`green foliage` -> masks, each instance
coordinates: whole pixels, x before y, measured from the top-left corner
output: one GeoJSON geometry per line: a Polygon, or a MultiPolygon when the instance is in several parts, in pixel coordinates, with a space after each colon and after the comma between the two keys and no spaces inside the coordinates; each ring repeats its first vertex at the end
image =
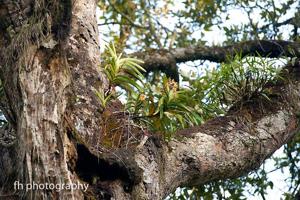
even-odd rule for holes
{"type": "Polygon", "coordinates": [[[126,95],[128,99],[125,110],[126,109],[137,123],[143,126],[147,126],[151,130],[161,134],[167,139],[171,137],[172,133],[178,129],[200,124],[203,121],[197,110],[187,105],[190,99],[185,90],[179,91],[178,89],[178,85],[174,80],[168,79],[165,75],[162,79],[162,84],[158,84],[156,88],[152,88],[149,84],[144,83],[145,77],[141,74],[145,70],[138,64],[142,61],[132,58],[122,58],[122,54],[118,55],[113,44],[107,47],[107,54],[109,55],[105,61],[105,66],[104,71],[110,83],[108,92],[101,90],[94,90],[101,104],[104,109],[112,98],[116,98],[121,94],[116,92],[116,87],[118,86],[126,91],[126,95]]]}
{"type": "Polygon", "coordinates": [[[97,95],[98,99],[100,102],[102,107],[105,108],[106,108],[107,105],[109,101],[113,95],[113,93],[111,93],[107,95],[104,93],[103,89],[98,89],[100,90],[95,90],[95,94],[97,95]]]}
{"type": "Polygon", "coordinates": [[[105,66],[104,71],[110,82],[109,90],[106,92],[97,89],[96,94],[102,106],[105,107],[111,98],[115,98],[120,95],[116,91],[117,86],[126,91],[127,101],[125,108],[136,122],[142,126],[146,126],[153,132],[159,133],[165,137],[165,139],[169,139],[176,130],[200,124],[213,117],[225,113],[231,105],[241,102],[251,101],[253,97],[257,98],[261,97],[271,102],[268,96],[270,95],[267,85],[277,80],[279,70],[275,68],[272,61],[261,58],[248,57],[243,59],[238,55],[230,62],[222,64],[219,68],[212,71],[207,71],[205,75],[201,76],[194,80],[188,80],[190,87],[184,88],[180,88],[174,80],[169,79],[165,76],[159,77],[158,83],[152,86],[148,83],[144,83],[145,79],[142,73],[144,70],[138,63],[142,62],[133,58],[122,58],[122,54],[117,54],[114,45],[107,46],[108,55],[105,61],[105,66]]]}
{"type": "Polygon", "coordinates": [[[148,125],[151,130],[155,132],[159,132],[164,135],[166,139],[169,139],[176,130],[190,126],[197,125],[203,122],[203,120],[199,112],[193,107],[189,106],[190,99],[185,90],[178,90],[178,84],[173,80],[169,79],[165,76],[163,76],[160,84],[153,86],[149,84],[145,84],[145,89],[143,93],[137,93],[129,97],[127,103],[126,110],[128,110],[133,114],[134,118],[139,119],[139,122],[145,125],[148,125]]]}
{"type": "Polygon", "coordinates": [[[279,77],[280,69],[275,67],[274,61],[262,58],[252,57],[241,58],[241,56],[236,56],[231,62],[222,64],[219,70],[215,70],[211,72],[207,72],[210,80],[206,80],[211,85],[208,87],[210,91],[207,98],[212,101],[220,100],[222,107],[227,107],[238,102],[244,102],[251,101],[251,98],[255,97],[259,98],[260,97],[264,98],[270,101],[269,96],[272,91],[269,91],[267,86],[277,81],[279,77]]]}
{"type": "Polygon", "coordinates": [[[163,47],[168,48],[177,45],[183,46],[191,44],[191,42],[198,42],[198,40],[194,40],[190,41],[193,27],[199,26],[204,30],[208,30],[214,23],[214,17],[218,17],[217,12],[220,10],[221,6],[226,4],[226,2],[219,1],[205,0],[200,1],[196,0],[191,0],[181,1],[178,7],[176,6],[179,3],[171,0],[157,1],[152,0],[148,1],[144,0],[122,0],[118,1],[110,0],[100,0],[98,4],[103,13],[100,17],[103,27],[104,25],[119,27],[117,28],[110,28],[105,36],[110,38],[123,47],[127,47],[130,42],[130,37],[135,36],[134,46],[141,48],[156,47],[163,47]],[[177,23],[173,28],[169,27],[162,23],[160,23],[160,19],[172,17],[177,23]],[[184,21],[193,21],[191,25],[184,23],[184,21]]]}
{"type": "Polygon", "coordinates": [[[273,92],[268,86],[280,79],[280,68],[277,68],[273,60],[255,57],[247,57],[243,58],[239,55],[229,62],[221,64],[219,67],[210,71],[206,70],[205,74],[195,79],[188,79],[189,87],[184,89],[184,94],[189,97],[189,105],[195,108],[201,115],[204,121],[216,116],[224,114],[233,104],[250,102],[255,98],[271,101],[269,97],[273,92]]]}
{"type": "Polygon", "coordinates": [[[96,94],[102,106],[104,109],[111,98],[115,98],[119,95],[116,94],[115,87],[118,86],[125,90],[125,91],[129,93],[133,93],[136,88],[139,92],[143,91],[142,86],[137,81],[143,81],[144,77],[141,72],[146,71],[138,64],[142,62],[138,59],[130,58],[122,58],[122,54],[118,55],[116,51],[115,47],[112,43],[111,45],[107,45],[107,54],[105,62],[104,72],[106,75],[110,83],[109,90],[105,92],[101,89],[95,91],[96,94]]]}
{"type": "Polygon", "coordinates": [[[104,70],[105,73],[112,87],[119,86],[123,89],[130,93],[134,91],[134,88],[141,92],[143,90],[136,80],[138,80],[143,81],[144,77],[141,72],[145,72],[145,70],[137,63],[142,63],[140,60],[132,58],[122,58],[122,54],[118,55],[117,54],[116,50],[113,44],[111,46],[107,46],[107,48],[109,52],[110,58],[109,56],[106,60],[106,64],[104,70]]]}
{"type": "Polygon", "coordinates": [[[278,1],[270,0],[260,0],[256,1],[250,0],[220,0],[216,1],[210,0],[184,0],[180,1],[168,0],[99,0],[99,6],[102,12],[100,16],[101,21],[100,25],[109,27],[103,35],[121,45],[121,48],[130,49],[161,48],[167,48],[180,47],[198,44],[200,45],[205,44],[204,38],[209,38],[204,36],[211,31],[218,31],[225,35],[224,43],[229,44],[240,41],[258,39],[281,39],[287,36],[296,40],[300,36],[292,31],[288,31],[283,34],[282,28],[288,28],[288,24],[279,24],[287,18],[297,16],[297,0],[278,1]],[[245,15],[240,23],[229,23],[233,20],[241,13],[245,15]]]}

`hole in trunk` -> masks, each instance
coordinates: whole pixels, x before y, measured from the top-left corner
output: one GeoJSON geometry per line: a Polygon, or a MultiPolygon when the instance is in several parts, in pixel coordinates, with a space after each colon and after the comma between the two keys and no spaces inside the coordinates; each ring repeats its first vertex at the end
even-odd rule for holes
{"type": "Polygon", "coordinates": [[[84,181],[91,183],[89,184],[94,184],[95,180],[106,181],[112,181],[118,179],[122,180],[124,183],[124,190],[126,191],[130,191],[132,183],[131,182],[128,174],[128,170],[123,165],[123,167],[119,165],[117,161],[115,163],[111,163],[108,161],[101,158],[99,158],[91,153],[84,145],[79,144],[77,145],[78,159],[76,165],[76,172],[80,178],[84,181]]]}

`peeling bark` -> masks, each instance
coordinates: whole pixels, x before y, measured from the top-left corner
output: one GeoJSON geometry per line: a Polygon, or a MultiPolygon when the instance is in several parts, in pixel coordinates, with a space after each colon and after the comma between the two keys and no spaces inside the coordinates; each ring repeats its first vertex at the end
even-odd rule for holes
{"type": "MultiPolygon", "coordinates": [[[[279,94],[286,94],[274,100],[276,106],[266,107],[263,113],[254,112],[255,104],[246,109],[232,111],[225,116],[211,120],[201,126],[179,131],[172,141],[166,142],[153,135],[148,138],[141,131],[132,127],[140,142],[127,145],[118,144],[109,150],[102,143],[105,128],[102,122],[120,123],[126,119],[126,115],[113,115],[107,116],[97,100],[92,88],[107,88],[107,81],[99,67],[98,35],[95,14],[96,2],[87,0],[65,1],[52,1],[48,4],[39,4],[47,7],[45,17],[49,21],[45,24],[39,24],[44,32],[35,34],[30,33],[23,49],[17,49],[16,36],[22,29],[18,20],[30,18],[30,10],[40,9],[34,4],[40,1],[16,1],[18,12],[11,12],[11,1],[0,1],[1,36],[0,45],[2,54],[0,58],[1,72],[1,80],[4,86],[5,96],[0,105],[8,119],[10,128],[0,133],[0,138],[13,132],[16,138],[12,145],[0,145],[0,195],[6,199],[162,199],[179,186],[201,184],[224,178],[236,177],[256,168],[277,149],[291,138],[299,129],[299,119],[296,117],[300,110],[300,101],[299,96],[300,88],[299,79],[291,76],[297,72],[289,73],[290,82],[275,86],[279,94]],[[15,190],[14,185],[15,180],[25,184],[34,182],[41,183],[67,184],[80,182],[89,184],[88,191],[80,190],[15,190]],[[56,18],[57,11],[53,5],[58,5],[63,17],[56,18]],[[3,52],[11,53],[8,61],[3,52]],[[8,33],[13,29],[14,33],[8,33]]],[[[179,51],[175,61],[172,53],[167,52],[167,58],[160,61],[174,64],[185,59],[192,59],[192,54],[185,58],[179,51]]],[[[109,108],[122,110],[120,103],[114,102],[109,108]]],[[[274,51],[277,56],[282,52],[274,51]]],[[[33,30],[39,30],[33,25],[33,30]]],[[[35,12],[42,14],[41,10],[35,12]]],[[[118,138],[122,141],[122,135],[118,138]]]]}

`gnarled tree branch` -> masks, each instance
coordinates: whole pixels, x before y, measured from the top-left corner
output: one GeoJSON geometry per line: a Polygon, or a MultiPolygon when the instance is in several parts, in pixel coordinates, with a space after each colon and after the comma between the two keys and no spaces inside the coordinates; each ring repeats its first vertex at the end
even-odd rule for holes
{"type": "Polygon", "coordinates": [[[152,71],[159,70],[172,74],[176,73],[177,68],[175,64],[189,61],[202,60],[206,60],[219,63],[224,62],[231,58],[237,54],[239,54],[242,56],[258,56],[267,57],[271,58],[284,56],[289,57],[300,57],[300,42],[295,42],[276,40],[258,40],[256,41],[251,41],[241,42],[233,45],[221,47],[215,46],[193,46],[181,48],[177,48],[168,50],[162,49],[154,49],[142,52],[134,53],[130,55],[138,58],[144,61],[143,67],[149,72],[152,71]]]}
{"type": "Polygon", "coordinates": [[[273,98],[272,106],[267,106],[268,101],[262,111],[255,103],[250,104],[239,110],[229,112],[226,116],[213,119],[198,127],[194,127],[184,130],[178,131],[177,134],[187,136],[182,139],[173,139],[168,144],[154,145],[156,143],[150,141],[144,147],[136,156],[136,161],[143,170],[143,181],[135,187],[137,199],[161,199],[174,190],[179,186],[194,186],[216,180],[241,176],[246,173],[259,167],[265,159],[300,131],[299,115],[300,109],[300,84],[299,79],[289,84],[274,87],[279,96],[273,98]],[[280,94],[286,94],[281,97],[280,94]]]}

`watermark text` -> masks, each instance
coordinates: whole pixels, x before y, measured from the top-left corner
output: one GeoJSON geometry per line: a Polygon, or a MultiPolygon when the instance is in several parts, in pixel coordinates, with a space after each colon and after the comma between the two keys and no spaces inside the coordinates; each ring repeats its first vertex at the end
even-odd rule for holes
{"type": "Polygon", "coordinates": [[[54,190],[58,191],[65,190],[82,190],[85,192],[87,191],[89,184],[84,184],[79,182],[75,183],[56,183],[58,184],[50,183],[35,183],[37,182],[27,183],[26,184],[19,182],[21,181],[15,181],[14,184],[14,189],[17,190],[23,190],[27,191],[32,190],[54,190]]]}

